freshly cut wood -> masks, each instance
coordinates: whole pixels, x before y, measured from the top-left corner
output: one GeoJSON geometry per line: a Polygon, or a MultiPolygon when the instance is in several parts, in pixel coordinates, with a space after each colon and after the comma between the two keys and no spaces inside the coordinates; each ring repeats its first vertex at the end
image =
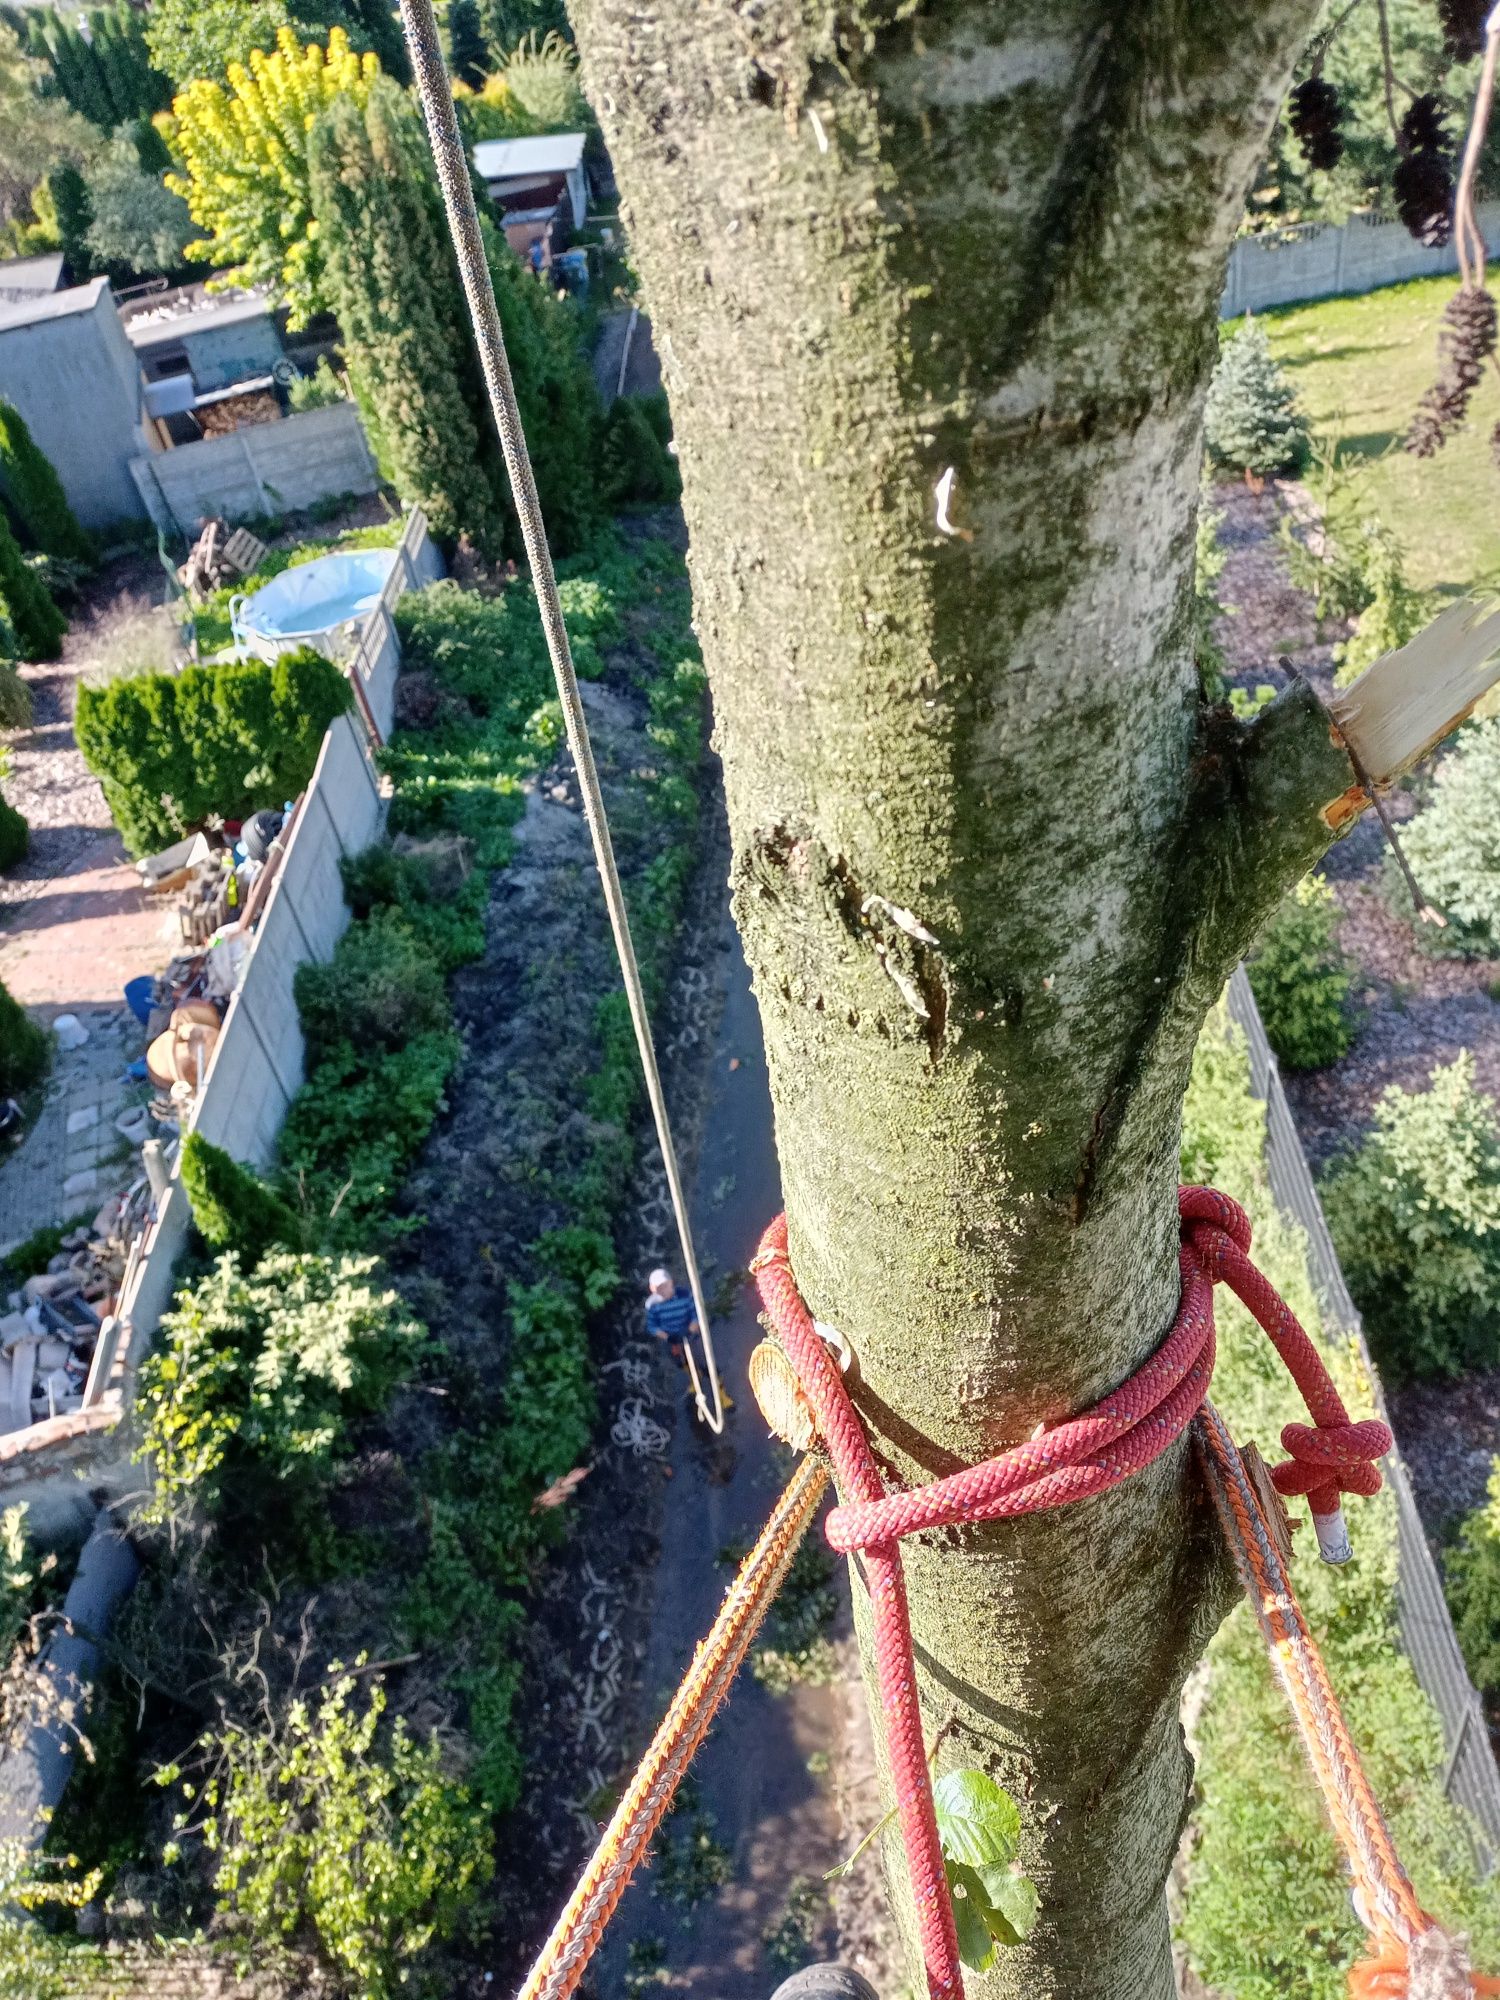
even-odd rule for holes
{"type": "Polygon", "coordinates": [[[1327,707],[1359,765],[1375,784],[1388,784],[1417,762],[1470,713],[1482,696],[1500,681],[1500,602],[1466,598],[1451,606],[1404,647],[1379,659],[1348,688],[1336,691],[1327,707]]]}

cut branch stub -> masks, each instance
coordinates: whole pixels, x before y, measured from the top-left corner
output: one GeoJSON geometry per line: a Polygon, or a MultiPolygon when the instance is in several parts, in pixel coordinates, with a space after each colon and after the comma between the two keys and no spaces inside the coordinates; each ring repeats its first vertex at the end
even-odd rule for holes
{"type": "Polygon", "coordinates": [[[1374,785],[1388,785],[1422,758],[1468,715],[1482,696],[1500,680],[1500,604],[1467,598],[1451,606],[1404,647],[1379,659],[1348,688],[1336,691],[1327,705],[1330,714],[1361,767],[1374,785]]]}

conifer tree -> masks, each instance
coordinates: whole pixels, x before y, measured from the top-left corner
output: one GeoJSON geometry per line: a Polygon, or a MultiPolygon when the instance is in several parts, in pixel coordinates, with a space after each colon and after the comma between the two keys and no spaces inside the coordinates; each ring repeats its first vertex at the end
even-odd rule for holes
{"type": "Polygon", "coordinates": [[[2,512],[0,512],[0,623],[8,624],[21,658],[35,662],[55,656],[67,627],[64,619],[39,575],[29,567],[2,512]]]}
{"type": "Polygon", "coordinates": [[[75,517],[53,465],[33,440],[24,419],[12,406],[0,399],[0,495],[28,543],[44,554],[87,562],[92,556],[91,543],[75,517]]]}
{"type": "Polygon", "coordinates": [[[385,78],[373,84],[363,110],[350,96],[339,96],[313,126],[308,148],[313,210],[317,218],[328,291],[342,328],[345,353],[387,474],[405,497],[422,505],[437,536],[450,540],[465,531],[479,547],[494,550],[500,542],[500,514],[487,451],[481,466],[480,434],[463,385],[470,370],[460,333],[459,304],[450,253],[435,227],[411,111],[398,87],[385,78]]]}
{"type": "Polygon", "coordinates": [[[488,66],[488,51],[477,0],[450,0],[446,29],[446,52],[450,75],[474,88],[482,81],[488,66]]]}
{"type": "Polygon", "coordinates": [[[1205,409],[1205,441],[1212,458],[1226,467],[1258,475],[1277,474],[1298,465],[1307,449],[1307,424],[1297,408],[1295,393],[1272,354],[1263,328],[1250,317],[1225,346],[1212,381],[1205,409]]]}

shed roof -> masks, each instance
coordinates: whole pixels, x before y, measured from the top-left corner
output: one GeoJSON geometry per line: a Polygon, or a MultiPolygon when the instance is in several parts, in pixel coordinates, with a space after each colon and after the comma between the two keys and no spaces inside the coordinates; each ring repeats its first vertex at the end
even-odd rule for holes
{"type": "Polygon", "coordinates": [[[59,251],[38,255],[0,260],[0,301],[14,302],[55,293],[62,286],[64,255],[59,251]]]}
{"type": "Polygon", "coordinates": [[[92,311],[108,287],[108,278],[99,277],[84,285],[16,301],[0,300],[0,331],[38,324],[92,311]]]}
{"type": "Polygon", "coordinates": [[[138,349],[173,342],[212,327],[221,327],[270,316],[273,309],[270,299],[263,293],[232,291],[211,294],[198,285],[169,294],[150,296],[121,312],[124,329],[132,345],[138,349]]]}
{"type": "Polygon", "coordinates": [[[567,173],[581,165],[586,137],[582,132],[479,142],[473,149],[474,165],[483,179],[493,181],[515,177],[567,173]]]}

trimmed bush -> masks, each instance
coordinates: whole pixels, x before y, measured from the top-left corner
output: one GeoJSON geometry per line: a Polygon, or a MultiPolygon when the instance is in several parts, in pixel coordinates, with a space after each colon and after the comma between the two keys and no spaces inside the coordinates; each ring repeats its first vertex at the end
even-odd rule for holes
{"type": "Polygon", "coordinates": [[[87,563],[93,558],[92,544],[76,519],[52,463],[36,445],[22,416],[9,404],[0,399],[0,492],[23,540],[32,548],[44,554],[87,563]]]}
{"type": "Polygon", "coordinates": [[[681,482],[678,469],[639,399],[621,396],[612,404],[604,421],[601,448],[601,479],[610,505],[673,503],[681,497],[681,482]]]}
{"type": "Polygon", "coordinates": [[[0,797],[0,871],[6,870],[25,857],[29,847],[29,827],[24,815],[0,797]]]}
{"type": "Polygon", "coordinates": [[[245,1273],[252,1273],[263,1258],[276,1248],[300,1248],[300,1233],[294,1212],[253,1172],[239,1163],[226,1151],[191,1131],[182,1140],[179,1171],[198,1231],[212,1250],[236,1254],[245,1273]]]}
{"type": "Polygon", "coordinates": [[[1486,1503],[1469,1515],[1460,1529],[1457,1545],[1448,1555],[1446,1577],[1459,1641],[1474,1684],[1486,1693],[1500,1693],[1500,1455],[1493,1460],[1486,1503]]]}
{"type": "Polygon", "coordinates": [[[55,658],[67,629],[67,621],[55,603],[42,579],[28,563],[0,510],[0,619],[14,638],[16,650],[22,659],[34,662],[55,658]]]}
{"type": "Polygon", "coordinates": [[[32,1019],[4,985],[0,982],[0,1096],[10,1096],[29,1089],[41,1081],[48,1068],[50,1059],[50,1041],[42,1027],[32,1019]]]}
{"type": "Polygon", "coordinates": [[[1223,348],[1210,388],[1205,409],[1205,441],[1212,459],[1227,468],[1264,476],[1291,470],[1301,463],[1308,448],[1308,428],[1296,405],[1295,393],[1271,353],[1263,328],[1249,317],[1223,348]]]}
{"type": "Polygon", "coordinates": [[[214,816],[237,818],[295,797],[310,779],[326,729],[351,704],[351,690],[342,671],[321,655],[305,647],[268,665],[260,661],[189,668],[179,675],[147,675],[79,688],[74,729],[84,757],[100,779],[113,816],[131,851],[138,855],[161,848],[214,816]]]}
{"type": "Polygon", "coordinates": [[[1500,717],[1465,727],[1437,769],[1430,804],[1402,828],[1402,845],[1420,884],[1449,920],[1446,930],[1422,934],[1432,948],[1488,957],[1500,944],[1500,717]]]}
{"type": "Polygon", "coordinates": [[[1333,935],[1339,906],[1324,878],[1311,874],[1297,884],[1272,917],[1248,965],[1248,974],[1269,1040],[1279,1060],[1291,1070],[1309,1070],[1327,1066],[1346,1054],[1353,1032],[1346,1006],[1352,978],[1333,935]]]}
{"type": "Polygon", "coordinates": [[[1451,1065],[1433,1070],[1428,1090],[1414,1094],[1392,1085],[1377,1103],[1374,1130],[1358,1151],[1335,1166],[1323,1184],[1324,1207],[1342,1264],[1382,1370],[1395,1377],[1449,1374],[1500,1360],[1500,1139],[1492,1101],[1475,1087],[1473,1056],[1465,1049],[1451,1065]]]}
{"type": "Polygon", "coordinates": [[[343,933],[331,962],[302,964],[297,970],[293,989],[312,1064],[345,1041],[367,1058],[380,1050],[396,1052],[417,1036],[445,1030],[452,1021],[442,969],[395,910],[378,910],[343,933]]]}

